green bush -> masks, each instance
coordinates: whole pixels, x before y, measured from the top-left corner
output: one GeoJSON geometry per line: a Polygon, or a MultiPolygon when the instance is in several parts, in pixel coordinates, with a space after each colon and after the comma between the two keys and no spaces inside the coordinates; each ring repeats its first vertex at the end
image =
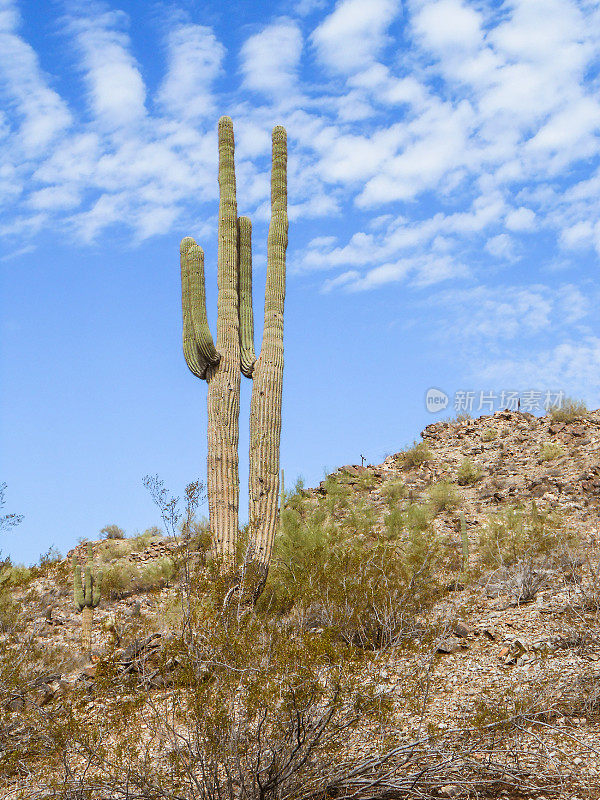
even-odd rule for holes
{"type": "Polygon", "coordinates": [[[27,586],[32,581],[35,576],[33,570],[23,565],[15,565],[9,564],[7,567],[3,568],[0,574],[0,586],[15,588],[27,586]]]}
{"type": "Polygon", "coordinates": [[[550,461],[565,455],[565,451],[563,447],[557,443],[548,442],[541,445],[539,451],[539,458],[541,462],[550,461]]]}
{"type": "Polygon", "coordinates": [[[431,458],[432,454],[426,442],[417,442],[415,441],[411,447],[399,454],[398,459],[404,469],[411,469],[420,466],[431,458]]]}
{"type": "Polygon", "coordinates": [[[585,402],[571,398],[565,398],[562,407],[551,410],[551,419],[556,422],[571,422],[583,418],[589,413],[585,402]]]}
{"type": "Polygon", "coordinates": [[[433,514],[436,515],[442,511],[450,511],[456,509],[461,505],[462,501],[461,497],[455,486],[451,483],[444,481],[433,485],[428,490],[429,505],[433,514]]]}
{"type": "Polygon", "coordinates": [[[359,506],[348,518],[340,522],[323,515],[323,509],[315,508],[303,514],[291,509],[284,510],[266,587],[257,607],[260,613],[276,611],[311,621],[336,639],[365,648],[379,648],[400,641],[418,627],[416,618],[436,601],[444,590],[441,581],[441,565],[446,552],[430,526],[419,531],[410,512],[395,510],[390,515],[401,514],[400,528],[403,535],[384,538],[362,529],[367,525],[364,509],[359,506]]]}
{"type": "Polygon", "coordinates": [[[102,586],[102,595],[110,599],[119,599],[128,595],[134,591],[134,586],[136,581],[139,577],[139,570],[137,566],[129,562],[118,562],[111,565],[107,569],[103,571],[102,586]]]}
{"type": "Polygon", "coordinates": [[[483,474],[483,471],[480,466],[476,464],[468,458],[465,458],[460,465],[457,476],[457,483],[460,485],[470,485],[480,480],[483,474]]]}
{"type": "Polygon", "coordinates": [[[399,480],[388,480],[383,485],[381,489],[381,494],[391,508],[395,507],[400,501],[406,499],[408,492],[403,482],[399,480]]]}
{"type": "Polygon", "coordinates": [[[169,585],[172,581],[175,575],[176,570],[173,562],[170,558],[166,557],[148,562],[141,570],[138,583],[138,591],[150,591],[159,589],[169,585]]]}
{"type": "Polygon", "coordinates": [[[496,428],[487,428],[482,432],[481,439],[485,442],[489,442],[495,440],[498,436],[498,432],[496,428]]]}
{"type": "Polygon", "coordinates": [[[399,538],[409,532],[423,532],[427,530],[431,521],[431,514],[430,509],[426,505],[414,503],[410,503],[404,509],[393,508],[384,520],[386,533],[387,538],[391,540],[399,538]]]}
{"type": "Polygon", "coordinates": [[[558,516],[538,509],[536,504],[532,503],[530,507],[516,506],[491,517],[480,533],[479,542],[481,560],[486,566],[496,568],[546,556],[567,545],[572,540],[572,536],[563,526],[558,516]]]}

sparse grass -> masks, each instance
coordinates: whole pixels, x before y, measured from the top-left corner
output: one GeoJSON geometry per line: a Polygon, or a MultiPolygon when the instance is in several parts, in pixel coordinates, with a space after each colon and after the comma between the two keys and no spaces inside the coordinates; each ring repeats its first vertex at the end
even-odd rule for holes
{"type": "Polygon", "coordinates": [[[563,447],[557,443],[549,442],[541,445],[539,451],[539,459],[543,462],[550,461],[565,455],[565,451],[563,447]]]}
{"type": "Polygon", "coordinates": [[[460,465],[457,476],[457,483],[460,485],[469,485],[475,483],[480,480],[483,474],[483,471],[481,467],[468,458],[465,458],[460,465]]]}
{"type": "Polygon", "coordinates": [[[456,487],[450,482],[443,481],[432,485],[427,491],[429,506],[434,516],[443,511],[450,511],[459,507],[462,503],[462,499],[456,487]]]}
{"type": "Polygon", "coordinates": [[[495,428],[487,428],[482,432],[481,437],[482,441],[487,442],[495,441],[498,437],[498,430],[495,428]]]}
{"type": "Polygon", "coordinates": [[[560,408],[553,409],[550,413],[551,419],[555,422],[571,422],[585,417],[588,413],[588,409],[584,401],[567,398],[566,397],[560,408]]]}
{"type": "Polygon", "coordinates": [[[415,441],[412,446],[398,455],[398,460],[402,467],[406,469],[412,469],[420,466],[431,458],[432,454],[426,442],[417,442],[415,441]]]}

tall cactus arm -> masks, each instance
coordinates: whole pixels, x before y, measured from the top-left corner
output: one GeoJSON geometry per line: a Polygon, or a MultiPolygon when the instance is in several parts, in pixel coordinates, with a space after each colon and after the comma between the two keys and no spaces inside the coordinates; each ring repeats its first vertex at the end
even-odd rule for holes
{"type": "Polygon", "coordinates": [[[100,570],[97,575],[93,582],[93,592],[91,600],[92,602],[92,607],[98,607],[101,597],[101,590],[103,573],[100,570]]]}
{"type": "Polygon", "coordinates": [[[285,129],[279,126],[273,129],[272,148],[271,201],[271,219],[268,237],[267,272],[263,336],[260,355],[255,365],[250,415],[250,522],[255,550],[255,558],[263,567],[263,580],[265,579],[277,525],[279,492],[279,453],[280,443],[283,365],[283,322],[286,270],[286,253],[288,237],[287,198],[287,146],[285,129]]]}
{"type": "Polygon", "coordinates": [[[204,378],[209,365],[217,364],[220,357],[214,345],[207,320],[204,269],[204,252],[191,237],[185,237],[182,241],[180,247],[183,329],[183,350],[186,363],[193,374],[200,378],[204,378]]]}
{"type": "Polygon", "coordinates": [[[233,125],[229,116],[219,119],[219,179],[220,195],[218,233],[218,307],[216,348],[221,357],[219,364],[209,366],[206,372],[208,387],[207,397],[208,423],[207,481],[210,523],[217,550],[227,560],[234,560],[238,527],[239,485],[238,458],[240,383],[240,357],[238,285],[238,225],[234,160],[234,146],[233,125]]]}
{"type": "Polygon", "coordinates": [[[241,371],[248,378],[252,377],[253,370],[256,359],[254,348],[254,331],[252,293],[252,251],[251,240],[252,226],[249,217],[239,217],[238,221],[239,263],[239,309],[240,331],[241,363],[241,371]]]}
{"type": "Polygon", "coordinates": [[[85,598],[82,584],[81,567],[75,563],[74,568],[74,600],[80,612],[85,607],[85,598]]]}
{"type": "Polygon", "coordinates": [[[88,564],[85,569],[84,588],[84,598],[86,606],[92,606],[92,570],[91,565],[88,564]]]}

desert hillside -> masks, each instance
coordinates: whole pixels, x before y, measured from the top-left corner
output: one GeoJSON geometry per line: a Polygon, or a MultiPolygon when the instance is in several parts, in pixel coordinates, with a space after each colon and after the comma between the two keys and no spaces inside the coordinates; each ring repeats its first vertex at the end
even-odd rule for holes
{"type": "Polygon", "coordinates": [[[255,608],[219,594],[219,603],[205,600],[214,589],[205,529],[194,521],[176,539],[151,530],[133,538],[96,540],[90,547],[94,573],[103,572],[101,600],[93,614],[91,654],[82,650],[82,617],[73,603],[72,559],[85,567],[89,543],[82,542],[63,559],[48,554],[29,570],[5,563],[0,574],[0,797],[170,797],[203,797],[218,790],[228,797],[532,797],[599,798],[600,787],[600,411],[542,417],[507,411],[479,418],[437,422],[426,427],[417,443],[374,466],[344,465],[312,490],[299,485],[286,495],[277,545],[268,583],[255,608]],[[286,682],[290,674],[301,675],[291,689],[286,682]],[[193,713],[187,704],[195,691],[193,713]]]}

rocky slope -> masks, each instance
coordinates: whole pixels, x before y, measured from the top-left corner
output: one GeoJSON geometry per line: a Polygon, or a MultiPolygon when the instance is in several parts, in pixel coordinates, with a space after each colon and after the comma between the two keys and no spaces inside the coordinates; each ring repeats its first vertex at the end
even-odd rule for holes
{"type": "MultiPolygon", "coordinates": [[[[600,577],[597,570],[600,545],[600,410],[568,423],[507,410],[488,417],[430,424],[423,432],[417,459],[398,452],[379,465],[341,467],[333,476],[376,511],[374,529],[384,535],[391,486],[402,486],[398,507],[431,502],[432,487],[451,484],[449,501],[436,511],[433,524],[439,535],[454,542],[459,560],[466,545],[469,559],[435,612],[444,623],[437,639],[424,651],[391,650],[382,661],[380,680],[384,690],[399,693],[406,677],[426,667],[431,689],[426,713],[413,709],[399,709],[400,741],[409,742],[425,730],[442,732],[464,726],[493,724],[504,717],[512,719],[510,747],[543,754],[546,768],[565,778],[561,797],[600,798],[600,577]],[[524,552],[510,563],[487,561],[482,557],[482,531],[513,507],[531,508],[532,501],[541,514],[548,512],[558,521],[563,543],[551,551],[524,552]]],[[[92,663],[79,652],[80,618],[73,608],[70,584],[70,559],[74,555],[84,561],[84,544],[12,591],[20,610],[23,642],[45,653],[46,670],[39,667],[27,685],[0,698],[4,709],[3,725],[18,725],[19,715],[28,704],[50,709],[70,687],[85,687],[93,696],[97,660],[107,648],[117,646],[119,668],[126,675],[138,669],[148,677],[145,692],[160,687],[160,676],[153,676],[150,659],[169,630],[169,618],[157,615],[171,591],[161,578],[150,592],[124,591],[121,599],[102,602],[95,614],[92,663]]],[[[115,556],[120,546],[106,542],[93,543],[95,561],[127,563],[139,569],[170,557],[176,544],[163,538],[148,538],[115,556]]],[[[436,789],[438,796],[468,796],[455,780],[436,789]]],[[[314,504],[327,495],[330,484],[304,492],[314,504]]],[[[24,782],[22,777],[3,784],[4,797],[24,782]]]]}

